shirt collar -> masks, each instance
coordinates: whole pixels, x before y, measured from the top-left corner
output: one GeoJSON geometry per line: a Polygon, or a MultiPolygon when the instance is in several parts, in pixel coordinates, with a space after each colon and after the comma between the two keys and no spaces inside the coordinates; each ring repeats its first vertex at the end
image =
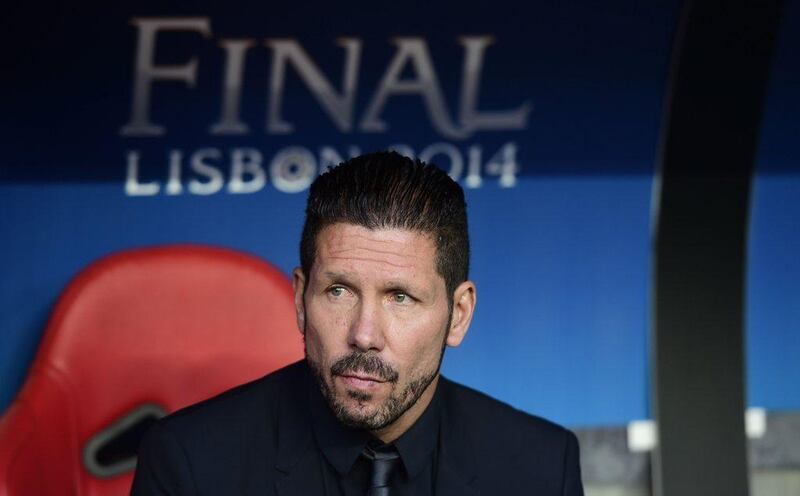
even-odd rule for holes
{"type": "MultiPolygon", "coordinates": [[[[330,409],[317,384],[315,380],[310,390],[311,398],[312,427],[317,443],[326,458],[340,475],[349,473],[368,441],[372,438],[371,434],[367,431],[346,426],[341,424],[330,409]]],[[[402,435],[393,443],[398,450],[409,477],[415,477],[431,460],[438,441],[440,412],[440,389],[437,384],[432,400],[418,420],[402,435]]]]}

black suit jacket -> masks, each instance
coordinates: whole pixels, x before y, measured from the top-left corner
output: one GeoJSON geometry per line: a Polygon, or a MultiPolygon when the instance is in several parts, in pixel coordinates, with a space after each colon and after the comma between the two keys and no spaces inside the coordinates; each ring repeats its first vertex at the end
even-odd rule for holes
{"type": "MultiPolygon", "coordinates": [[[[159,421],[146,435],[140,448],[137,470],[132,495],[311,496],[319,491],[309,474],[319,470],[309,414],[309,387],[317,388],[305,362],[301,361],[260,379],[178,412],[159,421]]],[[[442,405],[438,472],[436,479],[436,496],[514,495],[559,496],[582,496],[577,439],[572,433],[548,421],[523,413],[485,395],[442,378],[439,382],[442,405]]]]}

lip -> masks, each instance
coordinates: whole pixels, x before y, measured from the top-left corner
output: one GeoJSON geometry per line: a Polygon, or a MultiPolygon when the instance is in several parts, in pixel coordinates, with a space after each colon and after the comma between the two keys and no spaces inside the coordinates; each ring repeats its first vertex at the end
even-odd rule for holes
{"type": "Polygon", "coordinates": [[[369,389],[377,387],[387,381],[366,375],[356,374],[348,374],[346,375],[338,375],[336,376],[344,382],[348,386],[358,389],[369,389]]]}

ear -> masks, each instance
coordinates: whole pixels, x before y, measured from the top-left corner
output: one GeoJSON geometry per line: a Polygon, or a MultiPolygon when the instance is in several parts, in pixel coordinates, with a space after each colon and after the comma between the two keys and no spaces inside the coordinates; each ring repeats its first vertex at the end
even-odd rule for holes
{"type": "Polygon", "coordinates": [[[298,327],[301,334],[304,334],[305,328],[305,320],[304,297],[303,299],[305,288],[305,277],[301,268],[297,266],[292,273],[293,277],[292,281],[294,293],[294,301],[296,313],[296,318],[298,327]]]}
{"type": "Polygon", "coordinates": [[[453,311],[451,323],[446,342],[448,346],[454,347],[459,346],[466,334],[471,322],[475,307],[477,298],[475,284],[471,281],[465,281],[458,286],[454,292],[453,299],[453,311]]]}

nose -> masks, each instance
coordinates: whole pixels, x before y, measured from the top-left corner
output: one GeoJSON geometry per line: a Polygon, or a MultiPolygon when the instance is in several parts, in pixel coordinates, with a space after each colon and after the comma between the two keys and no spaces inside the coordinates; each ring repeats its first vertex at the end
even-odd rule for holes
{"type": "Polygon", "coordinates": [[[386,322],[382,310],[381,305],[377,302],[366,299],[362,299],[355,308],[348,336],[348,344],[363,351],[373,350],[380,351],[383,349],[385,343],[384,334],[386,322]]]}

